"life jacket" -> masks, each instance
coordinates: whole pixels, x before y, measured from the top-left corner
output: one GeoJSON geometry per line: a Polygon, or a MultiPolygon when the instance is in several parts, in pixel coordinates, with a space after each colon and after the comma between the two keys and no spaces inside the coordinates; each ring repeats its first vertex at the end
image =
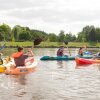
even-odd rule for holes
{"type": "Polygon", "coordinates": [[[13,54],[12,55],[13,58],[19,58],[20,57],[25,53],[21,52],[17,52],[13,54]]]}
{"type": "Polygon", "coordinates": [[[57,56],[63,56],[63,50],[61,49],[60,48],[57,52],[57,56]]]}

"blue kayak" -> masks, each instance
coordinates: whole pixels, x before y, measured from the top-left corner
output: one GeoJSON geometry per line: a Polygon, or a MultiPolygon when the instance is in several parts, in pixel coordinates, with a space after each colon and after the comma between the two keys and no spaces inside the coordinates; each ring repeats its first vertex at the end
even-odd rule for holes
{"type": "Polygon", "coordinates": [[[81,55],[73,56],[69,56],[63,55],[65,56],[55,56],[57,57],[49,56],[44,56],[39,59],[42,60],[75,60],[76,56],[77,57],[83,58],[90,59],[94,57],[92,55],[88,55],[80,56],[81,55]]]}

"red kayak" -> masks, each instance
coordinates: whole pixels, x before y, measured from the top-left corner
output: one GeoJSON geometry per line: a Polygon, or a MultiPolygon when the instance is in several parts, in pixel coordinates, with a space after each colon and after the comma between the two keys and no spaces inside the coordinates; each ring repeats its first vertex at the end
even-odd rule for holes
{"type": "Polygon", "coordinates": [[[89,59],[79,58],[75,58],[75,60],[77,64],[77,65],[90,64],[96,63],[100,63],[100,60],[93,59],[89,59]]]}

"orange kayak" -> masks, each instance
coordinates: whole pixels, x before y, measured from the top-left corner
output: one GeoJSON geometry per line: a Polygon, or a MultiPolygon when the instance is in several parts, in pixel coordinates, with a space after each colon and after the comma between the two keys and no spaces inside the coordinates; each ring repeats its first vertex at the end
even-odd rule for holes
{"type": "Polygon", "coordinates": [[[76,63],[77,65],[90,64],[96,63],[100,63],[100,60],[93,59],[89,59],[79,58],[75,58],[76,63]]]}
{"type": "Polygon", "coordinates": [[[36,70],[37,62],[38,61],[34,60],[34,58],[29,59],[27,62],[26,60],[25,66],[19,66],[15,68],[13,67],[15,66],[14,63],[11,67],[7,67],[6,71],[5,69],[5,74],[15,75],[26,74],[30,73],[36,70]]]}

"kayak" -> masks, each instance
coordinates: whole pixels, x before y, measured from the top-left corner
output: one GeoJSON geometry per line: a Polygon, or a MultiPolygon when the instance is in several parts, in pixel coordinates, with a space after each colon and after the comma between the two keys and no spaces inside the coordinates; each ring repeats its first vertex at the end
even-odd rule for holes
{"type": "Polygon", "coordinates": [[[91,64],[96,63],[100,63],[100,60],[93,59],[89,59],[81,58],[76,57],[75,60],[77,65],[78,65],[91,64]]]}
{"type": "Polygon", "coordinates": [[[32,72],[36,70],[37,62],[37,61],[33,59],[35,58],[30,58],[32,59],[28,59],[25,63],[25,66],[21,66],[15,67],[15,65],[14,63],[11,67],[7,67],[6,71],[5,69],[5,74],[14,75],[27,74],[32,72]]]}
{"type": "Polygon", "coordinates": [[[1,65],[0,66],[0,73],[1,73],[5,72],[5,68],[6,70],[5,66],[1,65]]]}
{"type": "Polygon", "coordinates": [[[59,56],[55,57],[51,56],[53,57],[47,56],[43,56],[43,57],[39,59],[41,60],[74,60],[76,58],[73,56],[69,56],[71,57],[65,56],[59,56]]]}
{"type": "Polygon", "coordinates": [[[5,60],[7,59],[3,59],[3,63],[4,64],[0,65],[0,73],[4,73],[6,68],[11,66],[13,63],[13,61],[12,60],[8,61],[5,60]]]}
{"type": "Polygon", "coordinates": [[[90,59],[94,56],[90,55],[88,55],[80,56],[81,55],[75,56],[69,56],[63,55],[65,56],[57,56],[55,57],[51,56],[53,57],[49,56],[44,56],[39,59],[42,60],[75,60],[76,57],[85,58],[90,59]]]}

